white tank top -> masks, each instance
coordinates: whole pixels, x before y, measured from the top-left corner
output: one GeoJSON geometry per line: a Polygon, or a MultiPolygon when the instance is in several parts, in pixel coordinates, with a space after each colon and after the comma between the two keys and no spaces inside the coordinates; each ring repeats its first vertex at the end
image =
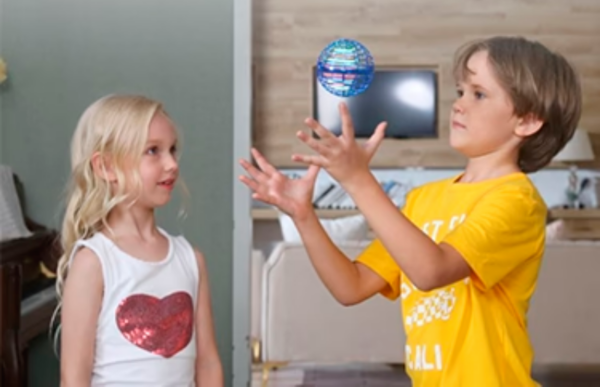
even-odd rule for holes
{"type": "Polygon", "coordinates": [[[115,387],[134,386],[157,387],[195,387],[196,334],[195,329],[196,304],[199,276],[197,263],[193,249],[183,236],[174,237],[159,229],[167,238],[169,243],[168,256],[160,262],[146,262],[125,253],[101,232],[88,239],[77,241],[76,247],[86,246],[96,253],[101,264],[104,283],[103,301],[97,325],[93,371],[91,387],[115,387]]]}

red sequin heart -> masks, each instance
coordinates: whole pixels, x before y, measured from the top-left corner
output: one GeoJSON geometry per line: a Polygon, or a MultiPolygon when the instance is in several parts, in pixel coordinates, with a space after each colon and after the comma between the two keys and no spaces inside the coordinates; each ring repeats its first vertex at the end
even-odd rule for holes
{"type": "Polygon", "coordinates": [[[187,346],[191,339],[193,330],[193,304],[191,296],[184,292],[177,292],[161,299],[148,295],[140,294],[132,295],[121,302],[116,312],[116,320],[118,328],[126,339],[135,345],[145,350],[164,357],[169,358],[187,346]]]}

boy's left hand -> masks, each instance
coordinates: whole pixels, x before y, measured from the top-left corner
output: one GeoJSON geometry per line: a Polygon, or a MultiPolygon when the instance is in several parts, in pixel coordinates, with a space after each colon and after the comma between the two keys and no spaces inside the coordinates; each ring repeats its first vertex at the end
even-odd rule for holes
{"type": "Polygon", "coordinates": [[[342,132],[341,136],[336,136],[313,119],[309,118],[305,122],[320,138],[318,139],[304,132],[298,132],[297,137],[318,153],[317,155],[303,155],[293,154],[292,160],[311,165],[316,165],[323,168],[337,181],[344,187],[356,180],[359,181],[362,176],[369,173],[369,163],[378,147],[383,139],[387,123],[383,122],[377,126],[372,136],[362,145],[357,143],[354,136],[354,128],[349,111],[345,103],[340,103],[339,107],[342,124],[342,132]]]}

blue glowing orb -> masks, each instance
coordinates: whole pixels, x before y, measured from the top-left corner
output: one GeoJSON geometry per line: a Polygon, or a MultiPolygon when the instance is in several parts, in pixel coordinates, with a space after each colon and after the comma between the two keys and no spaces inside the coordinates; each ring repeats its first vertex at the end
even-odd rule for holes
{"type": "Polygon", "coordinates": [[[355,96],[365,91],[370,85],[374,76],[374,62],[371,54],[367,48],[359,42],[351,39],[342,38],[332,42],[319,54],[317,65],[317,78],[319,82],[327,91],[336,96],[343,97],[350,97],[355,96]]]}

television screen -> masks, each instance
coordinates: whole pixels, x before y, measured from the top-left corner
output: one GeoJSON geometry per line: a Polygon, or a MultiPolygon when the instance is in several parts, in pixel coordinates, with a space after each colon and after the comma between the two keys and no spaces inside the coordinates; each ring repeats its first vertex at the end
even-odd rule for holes
{"type": "Polygon", "coordinates": [[[338,135],[341,133],[341,122],[338,107],[339,101],[345,101],[351,114],[357,138],[369,138],[378,124],[383,121],[387,121],[386,137],[403,139],[418,138],[432,138],[437,137],[437,75],[435,71],[418,69],[376,69],[372,83],[366,91],[356,96],[346,98],[336,96],[330,93],[317,81],[316,68],[313,72],[313,117],[329,130],[338,135]]]}

